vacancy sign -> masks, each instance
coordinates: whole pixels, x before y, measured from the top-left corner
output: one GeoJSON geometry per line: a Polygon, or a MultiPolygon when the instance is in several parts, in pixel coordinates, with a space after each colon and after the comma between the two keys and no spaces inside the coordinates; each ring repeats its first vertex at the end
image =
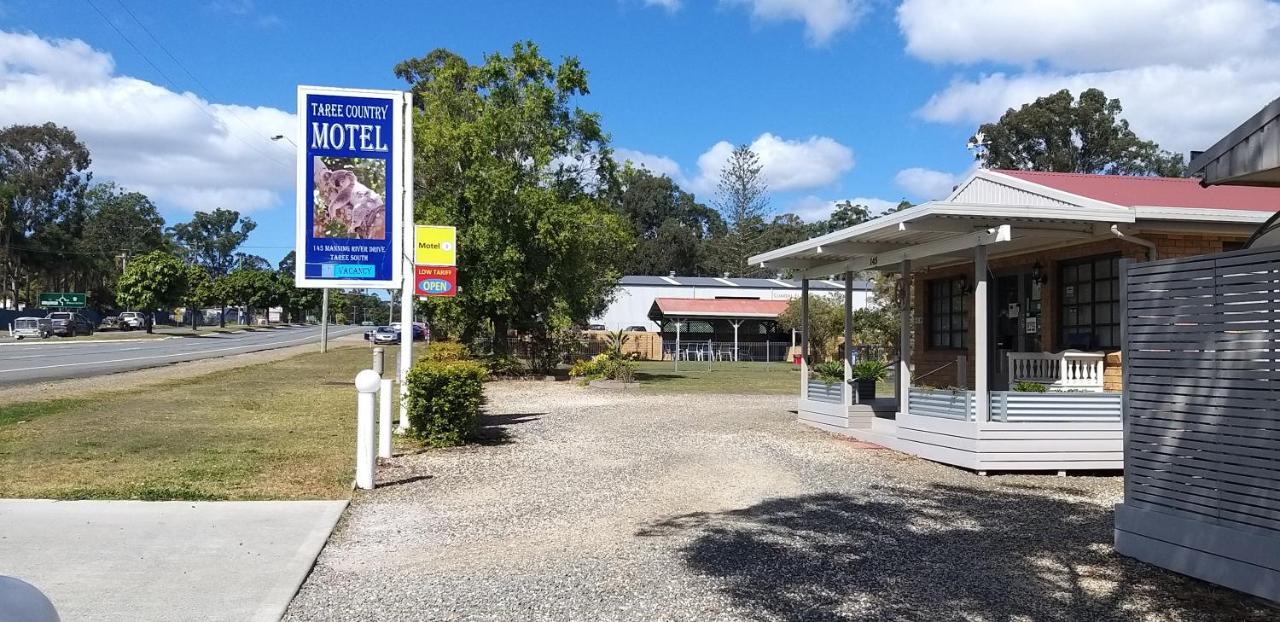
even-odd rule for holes
{"type": "Polygon", "coordinates": [[[429,297],[454,297],[457,293],[457,268],[452,266],[433,266],[415,265],[415,292],[418,296],[429,297]]]}
{"type": "Polygon", "coordinates": [[[414,263],[418,266],[457,266],[456,227],[449,226],[415,225],[415,236],[414,263]]]}

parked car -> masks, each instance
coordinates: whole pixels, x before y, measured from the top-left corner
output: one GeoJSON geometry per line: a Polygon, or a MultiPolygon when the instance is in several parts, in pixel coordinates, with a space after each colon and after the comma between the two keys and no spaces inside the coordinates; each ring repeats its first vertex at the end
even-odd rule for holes
{"type": "Polygon", "coordinates": [[[81,334],[88,335],[92,335],[94,331],[94,327],[92,323],[84,317],[77,312],[53,312],[48,315],[52,325],[53,334],[60,336],[73,337],[81,334]]]}
{"type": "Polygon", "coordinates": [[[591,324],[587,326],[587,330],[592,331],[602,331],[606,330],[605,324],[591,324]]]}
{"type": "Polygon", "coordinates": [[[375,344],[394,344],[399,342],[400,338],[400,332],[396,329],[390,326],[382,326],[377,328],[372,332],[371,341],[375,344]]]}
{"type": "Polygon", "coordinates": [[[27,337],[43,339],[50,337],[54,334],[52,322],[49,318],[27,317],[18,317],[10,326],[10,335],[16,339],[20,340],[27,337]]]}
{"type": "Polygon", "coordinates": [[[362,321],[360,325],[363,326],[374,326],[375,324],[374,322],[369,320],[364,320],[366,321],[362,321]]]}
{"type": "Polygon", "coordinates": [[[123,330],[119,316],[104,316],[99,323],[97,330],[100,331],[123,330]]]}
{"type": "Polygon", "coordinates": [[[141,329],[146,328],[146,318],[144,313],[135,311],[127,311],[119,314],[119,320],[122,330],[141,329]]]}
{"type": "Polygon", "coordinates": [[[647,327],[640,325],[634,325],[632,326],[627,326],[624,330],[628,332],[647,332],[647,327]]]}
{"type": "MultiPolygon", "coordinates": [[[[418,341],[425,340],[427,337],[427,333],[426,324],[419,322],[413,322],[413,340],[418,341]]],[[[392,322],[389,326],[398,332],[401,330],[401,322],[392,322]]]]}

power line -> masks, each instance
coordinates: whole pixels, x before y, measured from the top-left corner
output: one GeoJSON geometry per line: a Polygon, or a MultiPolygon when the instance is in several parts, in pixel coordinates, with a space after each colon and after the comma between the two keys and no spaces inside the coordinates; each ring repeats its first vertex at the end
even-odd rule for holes
{"type": "MultiPolygon", "coordinates": [[[[215,95],[212,89],[205,84],[186,67],[125,4],[122,0],[115,1],[164,53],[195,83],[211,96],[215,95]]],[[[228,108],[228,112],[248,129],[254,132],[258,131],[233,110],[228,108]]],[[[293,141],[284,136],[280,136],[292,144],[293,141]]],[[[273,137],[269,142],[273,145],[277,144],[273,137]]]]}
{"type": "MultiPolygon", "coordinates": [[[[143,60],[168,82],[170,86],[177,90],[181,90],[180,86],[142,51],[92,0],[85,0],[111,29],[117,33],[143,60]]],[[[228,132],[235,138],[268,159],[282,166],[288,167],[292,165],[279,160],[233,132],[228,132]]],[[[191,100],[208,116],[215,121],[222,122],[197,96],[191,100]]]]}

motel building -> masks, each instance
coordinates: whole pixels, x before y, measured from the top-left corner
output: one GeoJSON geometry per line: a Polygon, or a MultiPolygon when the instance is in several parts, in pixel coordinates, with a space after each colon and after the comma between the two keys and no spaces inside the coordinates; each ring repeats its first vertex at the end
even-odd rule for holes
{"type": "Polygon", "coordinates": [[[894,396],[857,404],[848,381],[835,392],[810,374],[807,341],[800,335],[803,358],[798,411],[802,423],[977,472],[1122,469],[1122,261],[1142,262],[1239,249],[1280,205],[1280,189],[1231,186],[1202,187],[1197,180],[990,170],[977,170],[944,200],[926,203],[849,228],[751,257],[751,263],[798,273],[802,298],[808,298],[813,280],[854,279],[863,271],[898,273],[906,284],[898,352],[892,356],[898,382],[894,396]]]}

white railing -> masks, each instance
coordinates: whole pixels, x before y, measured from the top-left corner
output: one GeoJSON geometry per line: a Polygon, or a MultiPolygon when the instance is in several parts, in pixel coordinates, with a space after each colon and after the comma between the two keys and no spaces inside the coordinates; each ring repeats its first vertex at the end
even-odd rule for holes
{"type": "Polygon", "coordinates": [[[933,417],[964,421],[971,421],[975,419],[976,407],[976,397],[974,391],[964,390],[932,389],[914,386],[909,389],[908,396],[908,412],[912,415],[933,417]]]}
{"type": "Polygon", "coordinates": [[[1100,352],[1084,352],[1076,350],[1067,350],[1059,353],[1008,353],[1008,380],[1010,388],[1018,382],[1033,382],[1045,385],[1051,390],[1069,390],[1104,391],[1104,354],[1100,352]]]}

